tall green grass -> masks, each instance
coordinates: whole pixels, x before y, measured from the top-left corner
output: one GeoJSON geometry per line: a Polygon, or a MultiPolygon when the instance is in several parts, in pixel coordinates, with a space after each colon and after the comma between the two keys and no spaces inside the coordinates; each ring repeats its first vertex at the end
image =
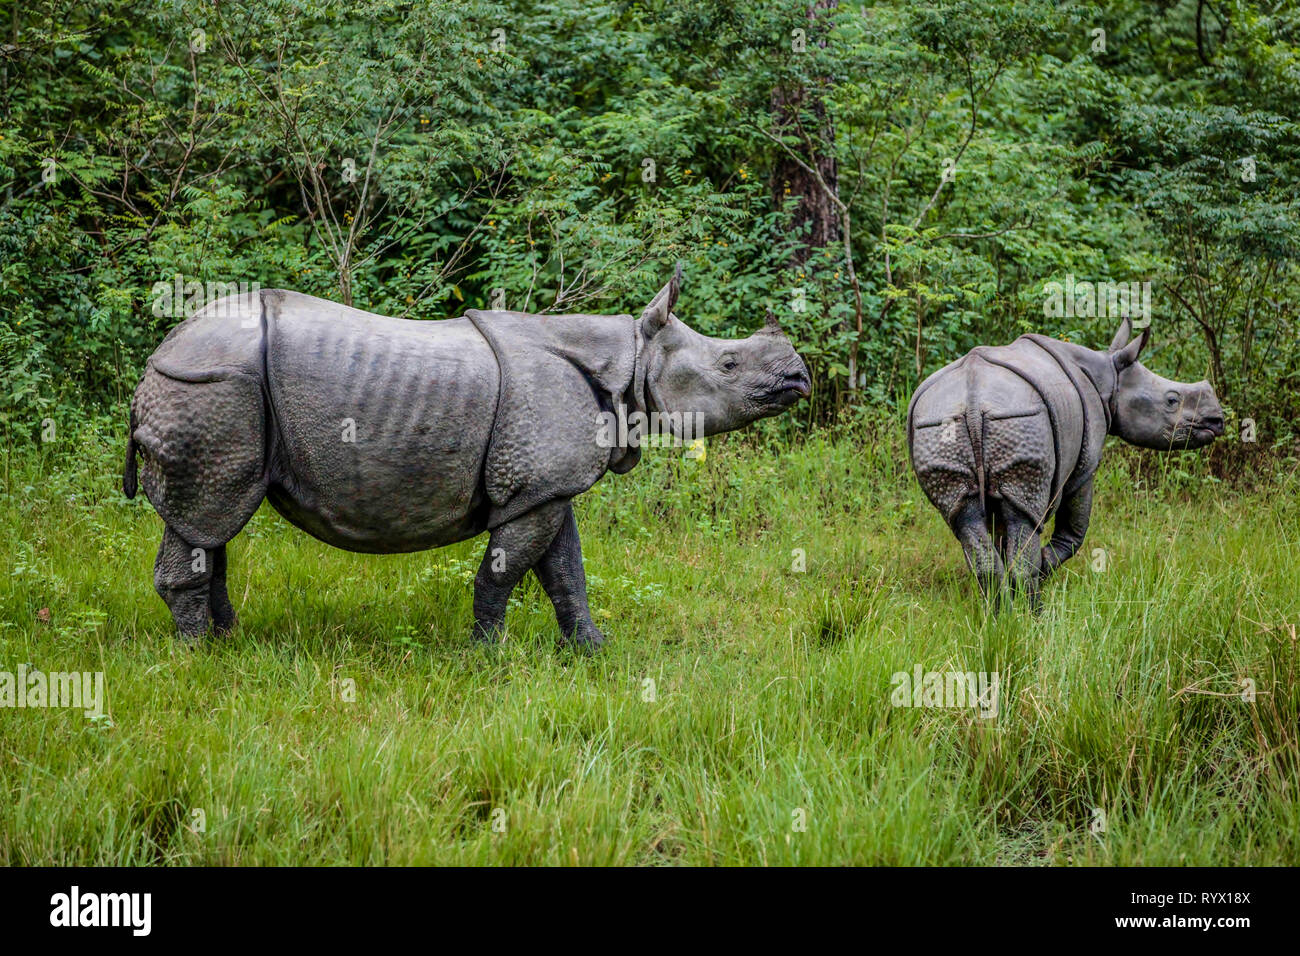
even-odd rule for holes
{"type": "Polygon", "coordinates": [[[591,659],[559,649],[550,604],[531,577],[512,600],[507,643],[487,650],[470,643],[472,580],[484,541],[409,556],[357,556],[325,547],[264,508],[231,546],[231,594],[242,620],[236,634],[194,650],[178,645],[150,575],[162,524],[143,498],[128,503],[117,488],[120,444],[87,431],[54,450],[11,452],[5,459],[0,531],[0,667],[104,671],[108,717],[90,721],[80,711],[0,709],[0,861],[9,864],[845,864],[1295,864],[1299,859],[1300,484],[1284,470],[1244,491],[1212,477],[1195,454],[1137,466],[1133,452],[1110,449],[1086,547],[1044,591],[1044,613],[986,616],[957,545],[912,480],[897,428],[862,425],[789,443],[760,437],[715,439],[702,462],[657,449],[628,477],[607,476],[579,505],[593,611],[612,644],[591,659]],[[1003,686],[998,718],[984,721],[969,709],[891,707],[891,674],[924,670],[997,671],[1003,686]]]}

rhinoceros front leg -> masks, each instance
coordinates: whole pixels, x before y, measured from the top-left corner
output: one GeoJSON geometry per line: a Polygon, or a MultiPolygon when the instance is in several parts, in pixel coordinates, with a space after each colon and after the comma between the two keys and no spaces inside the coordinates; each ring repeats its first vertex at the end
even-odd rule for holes
{"type": "Polygon", "coordinates": [[[493,643],[500,637],[510,593],[523,576],[541,559],[554,540],[569,510],[569,502],[565,500],[544,504],[498,527],[491,532],[487,549],[475,579],[474,613],[474,638],[493,643]]]}
{"type": "Polygon", "coordinates": [[[1041,559],[1042,577],[1046,578],[1078,551],[1082,544],[1089,524],[1093,493],[1093,481],[1089,480],[1064,501],[1056,516],[1051,537],[1048,544],[1042,548],[1041,559]]]}
{"type": "Polygon", "coordinates": [[[588,649],[595,649],[604,643],[604,636],[591,620],[586,589],[585,573],[578,530],[571,502],[566,502],[562,524],[549,547],[534,568],[553,604],[559,626],[566,639],[588,649]]]}

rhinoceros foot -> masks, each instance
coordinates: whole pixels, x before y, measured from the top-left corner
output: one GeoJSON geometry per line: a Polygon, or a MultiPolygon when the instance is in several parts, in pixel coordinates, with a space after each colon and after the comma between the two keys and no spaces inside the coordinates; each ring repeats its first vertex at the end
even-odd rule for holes
{"type": "Polygon", "coordinates": [[[606,638],[602,632],[592,624],[588,622],[583,622],[562,638],[562,645],[590,653],[598,650],[606,644],[606,638]]]}

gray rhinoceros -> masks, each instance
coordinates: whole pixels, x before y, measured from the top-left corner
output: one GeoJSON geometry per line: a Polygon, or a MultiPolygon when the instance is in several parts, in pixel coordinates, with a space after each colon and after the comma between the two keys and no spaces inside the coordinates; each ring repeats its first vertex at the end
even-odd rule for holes
{"type": "Polygon", "coordinates": [[[1012,590],[1026,595],[1032,607],[1038,607],[1040,583],[1080,548],[1088,527],[1094,480],[1107,434],[1144,448],[1163,450],[1203,447],[1224,433],[1223,411],[1209,382],[1186,384],[1159,377],[1137,362],[1150,330],[1131,341],[1132,327],[1127,317],[1105,353],[1033,333],[1002,347],[978,347],[928,377],[912,396],[907,419],[909,451],[921,487],[957,537],[986,598],[998,595],[1008,573],[1012,590]],[[1040,536],[1048,519],[1056,516],[1049,544],[1040,548],[1040,536]]]}
{"type": "Polygon", "coordinates": [[[673,315],[681,280],[681,265],[640,316],[544,315],[472,310],[454,320],[414,321],[379,316],[299,293],[267,290],[220,300],[175,327],[153,354],[133,397],[123,488],[132,498],[139,480],[166,527],[155,565],[155,586],[185,638],[233,628],[236,618],[227,594],[225,548],[265,498],[290,522],[330,545],[356,552],[397,553],[440,547],[490,531],[487,549],[475,579],[474,630],[479,638],[495,639],[503,624],[509,593],[531,568],[552,601],[563,636],[589,648],[604,642],[589,613],[582,556],[571,501],[607,472],[625,473],[637,463],[646,422],[676,436],[695,423],[693,438],[728,431],[787,409],[811,391],[806,367],[772,318],[749,339],[725,340],[700,335],[673,315]],[[632,427],[609,428],[613,416],[632,427]]]}

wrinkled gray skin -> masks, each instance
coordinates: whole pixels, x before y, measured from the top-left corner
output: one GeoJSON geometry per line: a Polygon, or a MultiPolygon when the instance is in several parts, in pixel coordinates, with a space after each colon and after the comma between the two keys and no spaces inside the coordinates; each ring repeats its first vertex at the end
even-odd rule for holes
{"type": "Polygon", "coordinates": [[[705,434],[721,433],[782,412],[810,393],[808,370],[771,318],[762,330],[740,341],[698,335],[672,314],[681,280],[681,266],[637,320],[629,316],[545,316],[473,311],[449,321],[415,321],[387,318],[293,292],[268,290],[212,304],[174,329],[151,357],[133,400],[123,491],[134,497],[138,480],[167,525],[155,566],[155,585],[185,639],[232,628],[236,618],[227,595],[225,548],[266,497],[286,519],[325,542],[350,551],[392,554],[438,547],[491,531],[474,585],[475,636],[494,641],[502,629],[509,593],[533,569],[552,601],[563,636],[589,648],[605,640],[590,618],[581,552],[571,501],[608,471],[626,472],[639,460],[639,447],[601,447],[599,417],[623,404],[631,412],[703,413],[705,434]]]}
{"type": "Polygon", "coordinates": [[[1088,525],[1095,477],[1107,433],[1144,448],[1167,450],[1203,447],[1224,433],[1223,411],[1209,383],[1181,384],[1156,375],[1137,362],[1150,330],[1131,341],[1131,323],[1126,319],[1105,353],[1039,335],[1025,335],[1005,347],[979,347],[925,379],[912,398],[908,412],[908,449],[921,486],[958,539],[986,598],[999,596],[1005,580],[1037,609],[1041,582],[1081,547],[1088,525]],[[1045,523],[1055,517],[1050,543],[1040,548],[1045,523]]]}

